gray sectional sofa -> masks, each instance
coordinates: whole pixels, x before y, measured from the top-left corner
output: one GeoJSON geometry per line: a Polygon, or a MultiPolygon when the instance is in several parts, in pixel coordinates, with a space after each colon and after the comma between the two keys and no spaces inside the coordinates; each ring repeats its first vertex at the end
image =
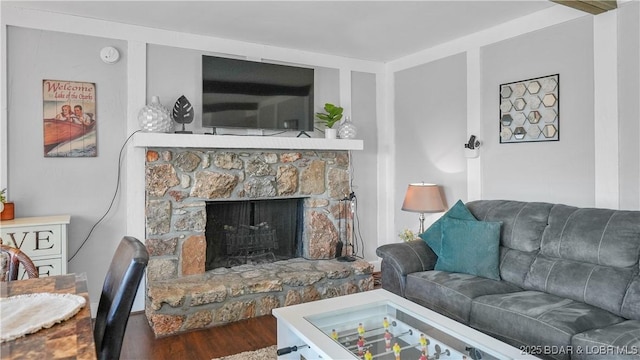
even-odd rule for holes
{"type": "Polygon", "coordinates": [[[376,250],[381,259],[382,287],[386,289],[539,357],[555,359],[640,359],[640,211],[627,211],[574,207],[558,204],[496,200],[478,200],[465,205],[478,221],[502,222],[499,238],[499,270],[501,281],[467,274],[433,270],[437,257],[423,240],[383,245],[376,250]]]}

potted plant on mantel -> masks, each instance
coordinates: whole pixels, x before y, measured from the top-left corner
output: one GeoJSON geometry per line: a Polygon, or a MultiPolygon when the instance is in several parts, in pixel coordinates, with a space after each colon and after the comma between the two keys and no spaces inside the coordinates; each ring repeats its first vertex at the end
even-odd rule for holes
{"type": "Polygon", "coordinates": [[[12,202],[8,202],[5,193],[6,195],[6,188],[0,191],[0,220],[10,220],[14,219],[14,203],[12,202]]]}
{"type": "Polygon", "coordinates": [[[330,139],[335,139],[337,136],[337,129],[332,128],[335,124],[341,120],[343,115],[343,108],[330,103],[326,103],[324,107],[325,113],[317,112],[316,116],[319,120],[318,122],[325,124],[325,138],[330,139]]]}

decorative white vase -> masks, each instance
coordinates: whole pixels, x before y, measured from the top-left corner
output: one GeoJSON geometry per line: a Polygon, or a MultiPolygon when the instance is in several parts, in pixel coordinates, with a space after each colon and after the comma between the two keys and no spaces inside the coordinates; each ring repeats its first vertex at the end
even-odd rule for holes
{"type": "Polygon", "coordinates": [[[173,120],[171,118],[169,110],[160,103],[158,96],[152,96],[151,103],[141,109],[138,115],[138,119],[141,130],[145,132],[156,132],[163,133],[172,132],[174,128],[173,120]]]}
{"type": "Polygon", "coordinates": [[[338,134],[339,138],[344,139],[354,139],[357,133],[357,129],[356,126],[352,123],[349,117],[346,117],[344,121],[338,130],[338,134]]]}
{"type": "Polygon", "coordinates": [[[328,139],[336,139],[337,137],[337,129],[331,128],[326,128],[325,131],[325,138],[328,139]]]}

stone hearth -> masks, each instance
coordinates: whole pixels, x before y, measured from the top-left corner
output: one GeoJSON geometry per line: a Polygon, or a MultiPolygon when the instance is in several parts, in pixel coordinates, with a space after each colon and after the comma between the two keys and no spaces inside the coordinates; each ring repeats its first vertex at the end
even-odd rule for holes
{"type": "Polygon", "coordinates": [[[347,151],[310,151],[158,148],[146,150],[146,244],[151,256],[147,270],[147,299],[145,309],[149,322],[157,337],[208,327],[270,313],[273,308],[373,289],[372,266],[361,259],[350,264],[334,261],[336,245],[340,239],[346,241],[352,230],[352,214],[344,209],[344,199],[351,191],[349,183],[349,157],[347,151]],[[205,271],[206,242],[205,237],[206,201],[304,197],[303,257],[269,264],[243,266],[205,271]]]}
{"type": "Polygon", "coordinates": [[[231,268],[219,268],[202,274],[184,277],[178,281],[156,281],[148,285],[146,313],[156,336],[164,336],[197,329],[205,328],[254,317],[271,314],[271,310],[275,308],[360,292],[373,289],[372,265],[362,259],[351,263],[345,263],[334,260],[308,260],[301,258],[289,260],[259,265],[244,265],[231,268]]]}

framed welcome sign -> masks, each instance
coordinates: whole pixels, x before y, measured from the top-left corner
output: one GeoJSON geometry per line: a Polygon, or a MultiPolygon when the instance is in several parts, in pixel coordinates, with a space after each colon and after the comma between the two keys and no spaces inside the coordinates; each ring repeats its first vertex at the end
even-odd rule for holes
{"type": "Polygon", "coordinates": [[[97,157],[96,96],[95,83],[52,80],[43,80],[43,105],[44,157],[97,157]]]}

